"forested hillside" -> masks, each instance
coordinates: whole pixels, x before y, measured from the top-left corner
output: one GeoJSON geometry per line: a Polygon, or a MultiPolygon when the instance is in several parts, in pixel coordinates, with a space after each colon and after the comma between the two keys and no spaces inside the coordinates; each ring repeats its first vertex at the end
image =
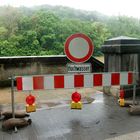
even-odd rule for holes
{"type": "Polygon", "coordinates": [[[113,17],[109,17],[95,11],[86,11],[78,10],[66,7],[56,6],[56,7],[45,5],[41,6],[29,8],[23,7],[18,8],[10,7],[0,7],[0,56],[17,56],[22,55],[20,56],[39,55],[55,55],[64,54],[63,50],[65,41],[68,36],[77,32],[84,33],[90,37],[93,41],[95,48],[94,55],[101,55],[100,48],[104,41],[111,37],[122,36],[128,36],[133,37],[140,38],[140,20],[130,17],[123,16],[113,17]]]}

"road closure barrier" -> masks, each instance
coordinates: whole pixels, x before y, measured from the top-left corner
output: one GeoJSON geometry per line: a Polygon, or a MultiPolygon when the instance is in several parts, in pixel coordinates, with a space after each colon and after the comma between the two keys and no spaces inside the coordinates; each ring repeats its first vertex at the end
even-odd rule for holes
{"type": "Polygon", "coordinates": [[[33,90],[37,90],[56,89],[65,89],[84,88],[92,88],[96,86],[108,86],[125,85],[129,85],[133,84],[133,73],[131,72],[114,72],[110,73],[106,72],[108,73],[89,73],[71,74],[62,74],[44,75],[39,75],[21,76],[17,76],[16,79],[17,90],[21,91],[23,90],[28,91],[33,90]]]}

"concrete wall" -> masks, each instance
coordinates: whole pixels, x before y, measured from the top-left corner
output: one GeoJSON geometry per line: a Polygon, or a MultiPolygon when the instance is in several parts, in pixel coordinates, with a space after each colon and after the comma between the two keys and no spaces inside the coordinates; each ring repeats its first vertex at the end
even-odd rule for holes
{"type": "MultiPolygon", "coordinates": [[[[102,51],[104,54],[105,61],[104,62],[104,70],[107,72],[112,72],[129,71],[135,71],[136,73],[136,77],[135,79],[137,83],[137,94],[140,90],[138,90],[140,86],[140,77],[139,73],[140,69],[140,40],[138,39],[128,37],[124,37],[122,36],[120,37],[119,37],[107,40],[102,47],[102,51]]],[[[131,86],[125,85],[127,86],[122,86],[120,87],[125,89],[126,96],[132,95],[133,91],[132,92],[133,87],[131,86]]],[[[104,92],[108,93],[111,92],[110,89],[112,87],[105,87],[104,90],[104,92]]]]}
{"type": "Polygon", "coordinates": [[[128,71],[138,71],[138,54],[120,54],[122,55],[118,54],[107,54],[103,55],[105,56],[105,71],[108,72],[108,71],[111,72],[128,71]]]}
{"type": "Polygon", "coordinates": [[[8,78],[12,76],[29,75],[33,75],[50,74],[66,73],[66,66],[61,64],[55,65],[54,64],[52,65],[47,64],[40,62],[32,62],[34,63],[29,63],[21,64],[23,63],[13,64],[0,64],[0,86],[5,86],[10,84],[8,78]]]}
{"type": "Polygon", "coordinates": [[[5,80],[14,75],[16,76],[21,75],[31,75],[46,74],[53,74],[62,73],[66,73],[66,67],[62,65],[47,65],[37,62],[39,63],[35,62],[34,63],[27,65],[29,66],[24,67],[16,66],[18,67],[13,67],[6,69],[8,68],[3,68],[6,66],[3,64],[1,64],[0,71],[0,80],[5,80]]]}
{"type": "MultiPolygon", "coordinates": [[[[8,79],[9,77],[14,76],[31,75],[51,74],[63,74],[67,73],[66,64],[68,63],[72,63],[65,57],[67,56],[55,56],[53,57],[16,57],[12,57],[0,58],[0,86],[10,86],[10,82],[8,79]]],[[[90,58],[92,59],[89,59],[88,63],[91,63],[93,69],[92,72],[97,71],[103,71],[104,65],[99,61],[94,58],[90,58]]]]}

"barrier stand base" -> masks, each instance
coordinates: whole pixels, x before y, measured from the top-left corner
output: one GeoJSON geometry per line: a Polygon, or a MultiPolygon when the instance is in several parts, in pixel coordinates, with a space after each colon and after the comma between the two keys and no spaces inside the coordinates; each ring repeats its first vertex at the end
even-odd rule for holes
{"type": "Polygon", "coordinates": [[[125,102],[124,99],[120,99],[119,102],[120,106],[123,107],[125,106],[125,102]]]}
{"type": "Polygon", "coordinates": [[[71,109],[82,109],[82,103],[80,102],[76,102],[72,101],[71,105],[71,109]]]}
{"type": "Polygon", "coordinates": [[[34,104],[32,105],[26,105],[26,112],[28,113],[37,111],[36,110],[36,105],[34,104]]]}

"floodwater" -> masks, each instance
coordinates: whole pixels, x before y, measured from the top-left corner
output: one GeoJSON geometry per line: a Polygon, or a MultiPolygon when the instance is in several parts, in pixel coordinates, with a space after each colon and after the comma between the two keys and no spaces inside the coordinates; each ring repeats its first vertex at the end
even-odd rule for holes
{"type": "Polygon", "coordinates": [[[48,109],[44,107],[36,112],[32,113],[30,117],[33,121],[32,125],[18,130],[18,133],[10,133],[0,131],[0,140],[7,140],[11,139],[16,140],[133,140],[138,140],[140,137],[140,121],[139,116],[130,116],[128,113],[128,108],[123,108],[118,105],[117,99],[111,96],[108,96],[101,93],[95,93],[92,97],[94,98],[93,102],[89,104],[84,102],[82,110],[71,110],[68,101],[61,106],[59,104],[55,105],[56,107],[52,106],[48,109]]]}

